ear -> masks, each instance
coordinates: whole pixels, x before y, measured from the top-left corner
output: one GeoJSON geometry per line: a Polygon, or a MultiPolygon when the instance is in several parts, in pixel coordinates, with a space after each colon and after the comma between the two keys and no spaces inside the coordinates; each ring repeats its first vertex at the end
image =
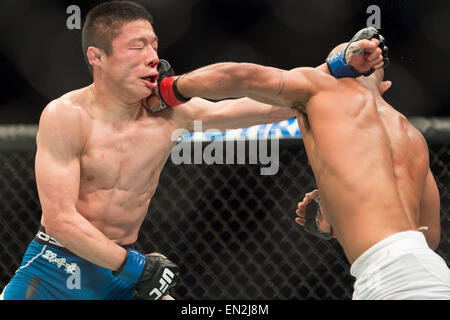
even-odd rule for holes
{"type": "Polygon", "coordinates": [[[87,57],[89,62],[93,69],[95,67],[93,66],[98,66],[101,64],[102,60],[102,54],[101,50],[95,47],[91,46],[87,48],[87,57]]]}
{"type": "Polygon", "coordinates": [[[381,93],[383,96],[384,92],[385,92],[392,86],[392,82],[390,81],[382,81],[381,86],[381,93]]]}

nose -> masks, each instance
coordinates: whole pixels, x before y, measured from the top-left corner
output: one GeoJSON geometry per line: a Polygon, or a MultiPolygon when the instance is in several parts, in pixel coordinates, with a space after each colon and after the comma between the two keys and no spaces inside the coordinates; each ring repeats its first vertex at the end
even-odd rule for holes
{"type": "Polygon", "coordinates": [[[157,67],[157,66],[159,62],[159,58],[156,50],[151,47],[150,46],[147,50],[145,61],[145,64],[153,68],[153,67],[157,67]]]}

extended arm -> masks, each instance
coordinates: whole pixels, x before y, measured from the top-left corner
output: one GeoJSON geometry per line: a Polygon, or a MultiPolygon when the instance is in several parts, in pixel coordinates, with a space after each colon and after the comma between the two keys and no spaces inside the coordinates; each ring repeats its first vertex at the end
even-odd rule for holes
{"type": "Polygon", "coordinates": [[[200,97],[217,100],[229,98],[234,98],[247,97],[262,103],[284,107],[294,107],[300,104],[305,104],[314,90],[313,84],[314,68],[299,68],[288,71],[271,67],[267,67],[250,63],[219,63],[204,67],[182,76],[178,79],[177,86],[178,92],[185,97],[200,97]]]}
{"type": "MultiPolygon", "coordinates": [[[[260,102],[286,107],[298,106],[305,103],[314,91],[314,85],[309,87],[305,80],[313,80],[306,75],[313,73],[306,70],[312,68],[299,68],[289,71],[247,63],[218,63],[194,71],[180,77],[170,76],[159,80],[159,90],[161,97],[165,104],[173,107],[184,103],[192,97],[201,97],[216,100],[242,97],[246,96],[260,102]]],[[[350,76],[355,77],[362,74],[367,75],[386,64],[388,58],[382,55],[387,55],[387,48],[384,44],[384,40],[375,28],[365,28],[358,32],[348,44],[343,44],[334,50],[338,50],[327,59],[327,63],[315,68],[325,74],[331,74],[338,78],[350,76]]]]}
{"type": "Polygon", "coordinates": [[[256,125],[279,122],[296,116],[294,110],[287,108],[282,108],[275,106],[258,102],[248,98],[230,99],[217,102],[213,102],[199,98],[195,98],[175,109],[173,118],[177,121],[179,127],[185,128],[190,131],[194,131],[194,121],[201,121],[202,125],[202,130],[217,129],[222,131],[233,129],[250,127],[256,125]]]}
{"type": "Polygon", "coordinates": [[[323,79],[319,74],[332,75],[338,78],[351,75],[356,76],[363,73],[369,74],[370,70],[384,66],[386,59],[381,53],[387,53],[387,47],[377,39],[367,40],[368,39],[359,40],[358,36],[372,37],[372,33],[364,36],[365,29],[358,32],[349,44],[343,44],[337,47],[336,53],[329,58],[327,62],[315,68],[297,68],[290,71],[248,63],[219,63],[204,67],[176,78],[171,87],[179,95],[186,98],[193,97],[201,97],[209,99],[221,99],[243,97],[245,96],[261,102],[286,107],[297,107],[305,104],[312,94],[318,90],[317,84],[323,79]],[[347,53],[351,48],[354,55],[347,53]],[[383,50],[377,46],[383,45],[383,50]],[[345,59],[340,56],[346,55],[345,59]]]}

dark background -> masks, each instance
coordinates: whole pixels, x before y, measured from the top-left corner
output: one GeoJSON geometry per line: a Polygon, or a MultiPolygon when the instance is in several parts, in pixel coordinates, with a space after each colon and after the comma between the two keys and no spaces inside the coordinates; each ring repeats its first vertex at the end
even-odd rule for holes
{"type": "MultiPolygon", "coordinates": [[[[353,280],[349,274],[349,266],[337,242],[318,241],[293,223],[293,212],[299,195],[313,188],[314,180],[303,146],[294,140],[282,140],[279,173],[275,176],[259,176],[259,166],[235,165],[176,166],[169,160],[162,174],[146,220],[139,237],[138,246],[145,252],[162,252],[180,265],[183,279],[174,296],[178,299],[350,299],[353,280]]],[[[450,96],[447,79],[450,69],[450,2],[438,1],[284,0],[148,0],[138,2],[145,5],[155,17],[155,28],[160,40],[160,57],[169,60],[177,72],[182,73],[218,61],[246,61],[288,69],[299,66],[314,66],[322,63],[332,47],[351,38],[355,32],[366,25],[368,5],[378,5],[381,9],[381,33],[387,38],[391,53],[391,63],[385,77],[393,81],[393,87],[386,95],[387,100],[407,116],[450,117],[450,96]]],[[[103,1],[0,0],[0,65],[1,75],[0,124],[37,124],[41,111],[49,101],[67,92],[90,84],[91,80],[82,56],[80,30],[67,30],[67,6],[74,4],[80,6],[83,19],[90,8],[103,1]]],[[[12,133],[0,139],[0,291],[20,264],[20,259],[38,227],[40,210],[34,175],[35,131],[16,126],[12,133]]],[[[448,133],[442,134],[437,128],[442,125],[426,124],[433,137],[425,134],[430,147],[430,165],[437,181],[441,196],[441,242],[437,251],[449,264],[450,258],[450,214],[449,169],[450,158],[448,133]]]]}
{"type": "MultiPolygon", "coordinates": [[[[366,13],[367,7],[374,4],[381,8],[381,32],[387,39],[391,54],[391,63],[385,77],[393,81],[393,87],[386,95],[386,100],[407,116],[443,117],[449,116],[450,96],[447,79],[450,69],[450,1],[417,1],[395,0],[390,1],[330,0],[305,1],[295,0],[146,0],[136,1],[149,9],[155,20],[155,29],[160,39],[160,57],[170,61],[178,74],[212,63],[222,61],[247,61],[287,69],[299,66],[315,66],[322,63],[332,47],[351,38],[356,31],[365,26],[370,14],[366,13]]],[[[83,60],[81,46],[81,30],[70,30],[66,27],[67,7],[73,4],[80,6],[83,21],[89,9],[104,1],[1,0],[0,5],[0,67],[2,78],[0,108],[0,124],[37,124],[42,110],[48,102],[67,92],[90,84],[91,80],[83,60]]]]}

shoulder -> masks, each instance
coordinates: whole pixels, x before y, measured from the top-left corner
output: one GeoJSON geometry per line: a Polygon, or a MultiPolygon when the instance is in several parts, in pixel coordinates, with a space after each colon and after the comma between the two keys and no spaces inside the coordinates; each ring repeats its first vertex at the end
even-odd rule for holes
{"type": "Polygon", "coordinates": [[[331,75],[324,72],[318,68],[308,67],[301,67],[292,69],[287,72],[285,77],[290,78],[290,81],[298,82],[301,86],[309,91],[311,95],[315,95],[317,93],[324,92],[332,90],[336,90],[338,88],[346,85],[339,80],[343,79],[337,79],[331,75]]]}
{"type": "Polygon", "coordinates": [[[294,76],[301,76],[313,82],[325,81],[329,81],[336,82],[337,79],[332,76],[331,75],[324,72],[318,68],[308,67],[298,67],[300,68],[295,68],[288,71],[288,73],[293,75],[294,76]]]}
{"type": "Polygon", "coordinates": [[[58,126],[65,125],[69,121],[79,121],[80,116],[79,111],[70,101],[60,98],[59,98],[52,101],[43,109],[40,120],[40,127],[42,126],[53,125],[58,126]]]}
{"type": "Polygon", "coordinates": [[[77,122],[81,121],[82,116],[86,114],[84,107],[84,105],[86,102],[86,88],[81,89],[69,92],[54,100],[49,103],[43,110],[41,116],[41,123],[43,119],[47,125],[47,121],[48,122],[61,125],[67,124],[67,121],[71,122],[77,122]]]}
{"type": "Polygon", "coordinates": [[[297,77],[305,81],[309,84],[311,90],[317,92],[322,92],[333,91],[334,93],[339,92],[344,92],[348,94],[350,92],[358,96],[366,98],[371,94],[369,90],[358,82],[358,80],[353,78],[341,78],[339,79],[324,71],[325,66],[320,66],[315,68],[309,67],[302,67],[293,69],[288,72],[293,76],[291,77],[297,77]]]}
{"type": "Polygon", "coordinates": [[[83,95],[84,97],[83,89],[70,92],[50,102],[43,110],[40,117],[37,140],[44,138],[47,140],[53,140],[59,138],[63,138],[68,141],[72,140],[77,142],[77,145],[83,138],[84,134],[83,134],[86,121],[85,120],[87,115],[82,103],[83,95]]]}

